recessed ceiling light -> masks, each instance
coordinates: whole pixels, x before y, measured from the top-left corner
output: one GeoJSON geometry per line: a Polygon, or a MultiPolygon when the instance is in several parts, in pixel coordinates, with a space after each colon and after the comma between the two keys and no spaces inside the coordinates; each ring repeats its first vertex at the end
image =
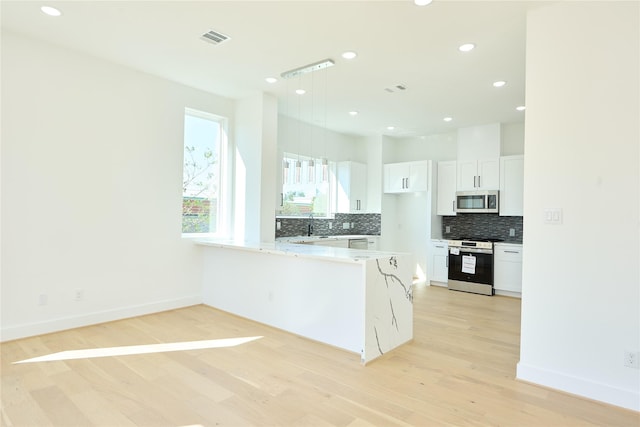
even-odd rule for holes
{"type": "Polygon", "coordinates": [[[298,89],[294,92],[296,92],[296,94],[301,95],[305,94],[307,92],[303,89],[298,89]]]}
{"type": "Polygon", "coordinates": [[[278,80],[276,78],[272,77],[269,77],[265,79],[265,81],[271,84],[276,83],[278,80]]]}
{"type": "Polygon", "coordinates": [[[515,110],[519,111],[523,111],[527,108],[524,106],[519,106],[515,108],[517,109],[515,110]]]}
{"type": "Polygon", "coordinates": [[[388,125],[387,130],[393,130],[396,128],[393,126],[389,126],[388,125]]]}
{"type": "Polygon", "coordinates": [[[463,52],[467,52],[472,50],[475,48],[475,44],[471,43],[466,43],[461,45],[460,45],[458,49],[463,52]]]}
{"type": "Polygon", "coordinates": [[[419,6],[425,6],[430,4],[431,2],[432,4],[432,0],[414,0],[414,3],[419,6]]]}
{"type": "Polygon", "coordinates": [[[354,116],[358,115],[358,112],[357,111],[351,111],[348,113],[352,116],[354,116]]]}
{"type": "Polygon", "coordinates": [[[347,51],[341,54],[344,59],[352,59],[356,58],[357,54],[356,52],[352,51],[347,51]]]}
{"type": "Polygon", "coordinates": [[[61,11],[53,7],[47,6],[42,6],[41,9],[42,12],[50,16],[55,16],[53,17],[61,16],[61,11]]]}
{"type": "Polygon", "coordinates": [[[446,122],[449,122],[453,120],[452,117],[446,117],[442,119],[446,122]]]}
{"type": "Polygon", "coordinates": [[[493,84],[493,86],[499,88],[497,87],[502,87],[506,85],[506,81],[495,81],[493,84]]]}

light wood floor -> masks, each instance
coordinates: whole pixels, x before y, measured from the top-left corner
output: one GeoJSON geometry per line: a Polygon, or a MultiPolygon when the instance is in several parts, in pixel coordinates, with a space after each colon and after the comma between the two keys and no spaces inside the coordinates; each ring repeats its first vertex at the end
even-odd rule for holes
{"type": "Polygon", "coordinates": [[[640,426],[640,414],[513,380],[519,355],[520,300],[503,297],[488,297],[449,291],[443,288],[420,287],[415,290],[415,340],[365,367],[359,365],[359,356],[202,306],[198,306],[5,343],[1,345],[2,409],[1,426],[212,426],[216,425],[347,426],[444,426],[640,426]],[[236,347],[21,364],[13,362],[66,350],[255,336],[265,337],[236,347]]]}

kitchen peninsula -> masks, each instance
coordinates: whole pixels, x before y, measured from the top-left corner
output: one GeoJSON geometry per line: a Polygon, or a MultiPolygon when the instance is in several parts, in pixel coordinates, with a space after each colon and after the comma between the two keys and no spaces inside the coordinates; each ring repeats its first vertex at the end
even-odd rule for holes
{"type": "Polygon", "coordinates": [[[413,339],[413,316],[411,256],[407,254],[284,243],[264,243],[258,244],[210,239],[197,239],[196,243],[203,246],[204,269],[203,274],[203,302],[210,306],[318,341],[360,354],[361,361],[364,365],[387,352],[413,339]]]}

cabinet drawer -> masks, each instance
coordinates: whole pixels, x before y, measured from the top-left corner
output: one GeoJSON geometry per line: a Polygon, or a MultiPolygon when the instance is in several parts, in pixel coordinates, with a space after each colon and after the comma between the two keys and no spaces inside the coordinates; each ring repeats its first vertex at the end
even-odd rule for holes
{"type": "Polygon", "coordinates": [[[518,245],[510,245],[496,244],[494,247],[494,257],[496,261],[518,262],[522,262],[522,246],[518,245]]]}

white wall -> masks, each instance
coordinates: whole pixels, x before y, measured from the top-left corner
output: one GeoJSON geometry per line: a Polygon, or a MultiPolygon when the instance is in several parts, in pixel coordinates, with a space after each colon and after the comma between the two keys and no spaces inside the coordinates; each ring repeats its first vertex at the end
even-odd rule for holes
{"type": "Polygon", "coordinates": [[[332,161],[344,161],[349,160],[363,163],[367,163],[367,155],[366,150],[363,150],[358,138],[336,132],[302,122],[283,115],[278,116],[278,149],[279,153],[286,152],[309,156],[313,156],[317,158],[325,157],[332,161]]]}
{"type": "Polygon", "coordinates": [[[381,201],[383,189],[382,142],[382,135],[363,138],[361,141],[367,154],[367,197],[366,201],[367,205],[367,212],[376,213],[381,213],[381,201]]]}
{"type": "Polygon", "coordinates": [[[181,238],[181,211],[184,107],[189,107],[232,118],[234,106],[232,101],[87,56],[2,32],[2,303],[2,339],[5,340],[201,302],[201,280],[202,264],[199,248],[181,238]],[[83,301],[74,302],[75,289],[84,290],[83,301]],[[47,305],[38,305],[40,293],[48,296],[47,305]]]}
{"type": "Polygon", "coordinates": [[[273,227],[275,216],[275,200],[273,196],[276,191],[276,178],[278,171],[276,167],[277,139],[277,100],[274,96],[261,93],[237,102],[235,117],[236,121],[235,144],[236,149],[235,164],[234,195],[235,200],[234,239],[258,242],[273,242],[275,238],[273,227]]]}
{"type": "Polygon", "coordinates": [[[561,2],[530,12],[527,24],[527,55],[525,159],[524,240],[521,357],[517,374],[518,378],[640,411],[640,370],[623,366],[623,351],[640,351],[640,254],[639,239],[640,197],[639,2],[561,2]],[[545,225],[542,220],[544,208],[562,208],[562,225],[545,225]]]}
{"type": "Polygon", "coordinates": [[[384,163],[401,162],[419,160],[455,160],[457,151],[457,136],[455,131],[447,133],[430,135],[421,137],[385,138],[388,147],[385,151],[384,163]]]}
{"type": "Polygon", "coordinates": [[[518,123],[505,123],[501,124],[501,151],[500,149],[501,156],[520,155],[524,154],[524,131],[525,125],[523,121],[518,123]]]}

